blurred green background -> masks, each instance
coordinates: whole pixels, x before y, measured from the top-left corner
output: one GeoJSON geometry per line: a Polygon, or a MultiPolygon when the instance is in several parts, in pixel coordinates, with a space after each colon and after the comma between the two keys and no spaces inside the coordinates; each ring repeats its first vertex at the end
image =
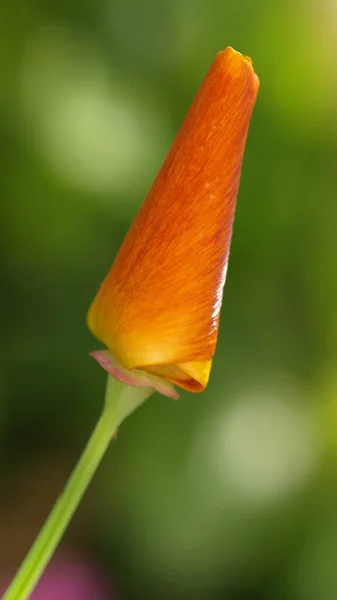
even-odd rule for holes
{"type": "MultiPolygon", "coordinates": [[[[162,161],[216,52],[228,45],[251,56],[262,83],[246,151],[217,351],[209,387],[202,395],[183,393],[178,403],[156,395],[123,425],[58,552],[59,559],[85,561],[110,579],[120,600],[334,600],[337,596],[337,199],[337,72],[336,65],[337,7],[333,0],[236,1],[216,0],[2,0],[0,5],[1,267],[0,442],[0,572],[6,581],[21,560],[67,478],[101,411],[106,375],[88,355],[100,346],[85,328],[85,313],[162,161]]],[[[97,590],[90,599],[104,598],[97,590]]]]}

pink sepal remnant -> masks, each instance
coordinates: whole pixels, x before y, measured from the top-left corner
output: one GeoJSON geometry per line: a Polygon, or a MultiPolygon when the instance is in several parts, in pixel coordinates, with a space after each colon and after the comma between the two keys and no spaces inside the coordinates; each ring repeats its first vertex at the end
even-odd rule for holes
{"type": "Polygon", "coordinates": [[[174,386],[166,380],[160,377],[139,369],[128,369],[121,364],[116,357],[108,350],[100,350],[89,353],[99,364],[107,372],[114,378],[120,382],[135,387],[151,387],[159,393],[175,400],[179,398],[179,395],[174,386]]]}

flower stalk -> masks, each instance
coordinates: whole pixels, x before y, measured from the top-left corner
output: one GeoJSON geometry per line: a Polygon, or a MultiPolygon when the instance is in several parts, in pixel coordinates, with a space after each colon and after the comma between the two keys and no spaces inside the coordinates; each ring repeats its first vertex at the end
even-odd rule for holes
{"type": "Polygon", "coordinates": [[[68,482],[36,540],[3,598],[3,600],[27,600],[31,594],[43,573],[58,545],[89,484],[121,422],[151,395],[154,390],[149,387],[135,387],[127,386],[109,376],[104,407],[96,426],[68,482]]]}

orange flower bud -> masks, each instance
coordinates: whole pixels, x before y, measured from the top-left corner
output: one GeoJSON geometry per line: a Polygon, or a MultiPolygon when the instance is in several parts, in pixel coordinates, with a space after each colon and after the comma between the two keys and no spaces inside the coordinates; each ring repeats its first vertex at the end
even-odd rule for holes
{"type": "Polygon", "coordinates": [[[189,110],[173,145],[133,223],[106,278],[89,310],[88,319],[89,328],[107,347],[127,369],[140,369],[162,377],[190,391],[202,391],[207,384],[216,345],[220,311],[228,261],[234,215],[247,132],[259,85],[250,60],[228,47],[218,54],[189,110]]]}

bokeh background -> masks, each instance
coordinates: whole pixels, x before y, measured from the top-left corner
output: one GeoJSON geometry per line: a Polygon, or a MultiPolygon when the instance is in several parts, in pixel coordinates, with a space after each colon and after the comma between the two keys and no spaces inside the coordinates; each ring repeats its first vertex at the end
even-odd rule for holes
{"type": "Polygon", "coordinates": [[[166,153],[196,91],[217,51],[229,45],[251,56],[262,83],[246,151],[216,357],[209,387],[201,396],[182,392],[179,403],[155,395],[121,428],[34,599],[93,600],[334,600],[337,596],[337,199],[337,71],[336,66],[337,6],[335,0],[236,0],[2,0],[0,5],[1,265],[0,447],[0,588],[5,586],[30,545],[71,470],[100,413],[106,376],[88,354],[99,346],[86,329],[85,313],[166,153]]]}

